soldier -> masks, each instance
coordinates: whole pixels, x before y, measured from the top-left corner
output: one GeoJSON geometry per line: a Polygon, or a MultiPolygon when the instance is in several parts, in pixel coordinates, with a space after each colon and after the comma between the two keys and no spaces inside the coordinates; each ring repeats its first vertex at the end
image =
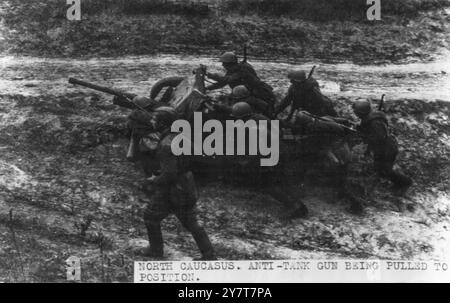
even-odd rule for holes
{"type": "Polygon", "coordinates": [[[232,93],[229,98],[231,105],[220,103],[214,103],[213,106],[217,111],[223,113],[228,116],[230,116],[232,112],[232,109],[235,104],[241,103],[245,103],[244,107],[249,107],[251,113],[258,113],[263,115],[267,117],[272,117],[272,111],[270,105],[264,101],[251,95],[247,88],[242,85],[234,87],[232,93]]]}
{"type": "Polygon", "coordinates": [[[396,138],[390,133],[389,128],[388,121],[385,114],[380,111],[373,111],[369,102],[367,101],[358,101],[353,104],[353,109],[355,113],[361,120],[361,124],[356,129],[362,134],[363,140],[367,145],[367,153],[373,153],[374,159],[374,167],[376,171],[380,176],[388,179],[393,182],[394,190],[399,194],[404,194],[408,188],[412,185],[412,179],[397,170],[392,169],[398,153],[398,144],[396,138]]]}
{"type": "MultiPolygon", "coordinates": [[[[248,182],[259,187],[262,191],[283,204],[286,208],[288,212],[288,219],[299,218],[305,218],[308,214],[308,210],[306,206],[300,199],[293,197],[289,194],[290,191],[289,184],[294,174],[293,168],[287,146],[280,141],[280,158],[278,164],[272,167],[264,167],[260,166],[258,157],[247,157],[239,162],[241,166],[239,171],[248,177],[244,182],[248,182]]],[[[262,121],[268,121],[267,126],[270,130],[270,119],[262,114],[253,112],[251,106],[244,102],[237,102],[232,108],[231,117],[245,121],[253,120],[257,122],[262,121]]]]}
{"type": "Polygon", "coordinates": [[[202,255],[201,260],[215,260],[214,250],[208,237],[205,231],[198,223],[195,214],[195,208],[198,195],[193,175],[189,167],[189,163],[188,159],[174,156],[171,149],[171,143],[176,134],[170,133],[170,128],[172,123],[177,117],[175,110],[170,107],[160,107],[155,110],[154,116],[151,120],[154,129],[161,133],[161,140],[157,148],[156,157],[159,161],[160,167],[160,175],[149,177],[144,186],[146,192],[151,195],[151,200],[144,212],[144,220],[148,233],[150,246],[146,248],[143,252],[146,256],[157,258],[163,258],[163,239],[161,229],[161,221],[171,213],[175,214],[185,228],[190,231],[199,248],[202,255]]]}
{"type": "Polygon", "coordinates": [[[271,86],[260,80],[253,68],[247,63],[239,63],[236,55],[232,52],[225,52],[219,59],[226,71],[224,76],[217,74],[207,72],[205,76],[217,82],[205,88],[208,90],[213,90],[221,88],[227,85],[232,89],[240,85],[246,86],[253,96],[254,96],[265,101],[272,106],[274,106],[276,99],[271,86]]]}
{"type": "MultiPolygon", "coordinates": [[[[156,102],[148,98],[144,97],[136,97],[131,101],[139,107],[139,109],[135,109],[128,117],[129,121],[128,122],[128,128],[134,132],[134,135],[138,135],[140,137],[144,136],[152,131],[152,127],[150,123],[151,111],[158,106],[156,102]]],[[[118,97],[113,98],[113,102],[117,103],[118,97]]]]}
{"type": "Polygon", "coordinates": [[[237,102],[232,106],[230,114],[234,119],[241,119],[245,121],[252,120],[258,121],[265,120],[270,121],[268,117],[260,113],[254,111],[251,105],[245,102],[237,102]]]}
{"type": "Polygon", "coordinates": [[[316,117],[305,111],[296,111],[288,121],[284,121],[284,125],[291,128],[294,133],[306,136],[302,141],[301,152],[303,157],[311,157],[311,161],[305,161],[305,169],[311,165],[318,163],[324,163],[324,159],[330,163],[334,169],[334,182],[338,197],[346,199],[350,202],[350,206],[349,211],[354,214],[361,214],[363,210],[362,201],[352,194],[348,186],[348,178],[347,180],[348,167],[351,157],[350,147],[343,141],[346,135],[356,132],[354,130],[335,121],[335,118],[329,117],[316,117]]]}
{"type": "Polygon", "coordinates": [[[251,106],[253,112],[262,114],[267,117],[271,118],[273,114],[273,109],[270,104],[263,100],[251,95],[250,91],[243,85],[239,85],[234,88],[232,92],[231,97],[233,103],[244,102],[251,106]]]}
{"type": "Polygon", "coordinates": [[[316,116],[337,116],[337,114],[333,107],[332,101],[321,93],[318,83],[313,77],[307,78],[305,72],[302,70],[293,70],[288,73],[288,78],[290,79],[291,85],[289,88],[287,96],[275,107],[275,115],[277,115],[284,110],[287,106],[291,105],[290,115],[292,115],[296,109],[304,110],[316,116]]]}

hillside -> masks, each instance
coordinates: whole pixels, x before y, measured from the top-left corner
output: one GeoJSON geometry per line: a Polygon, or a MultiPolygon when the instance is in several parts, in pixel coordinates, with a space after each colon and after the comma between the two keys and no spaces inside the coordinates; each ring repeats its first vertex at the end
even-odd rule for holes
{"type": "Polygon", "coordinates": [[[66,16],[67,7],[57,0],[44,1],[34,0],[27,1],[9,0],[1,4],[0,13],[4,26],[2,35],[5,39],[0,49],[13,54],[60,57],[83,57],[137,55],[146,55],[160,53],[179,53],[216,55],[224,50],[234,50],[241,52],[244,44],[248,44],[250,57],[283,58],[293,60],[316,58],[326,60],[350,60],[364,64],[405,61],[405,59],[432,59],[435,53],[449,47],[449,26],[448,17],[450,4],[449,0],[407,0],[382,2],[382,21],[367,21],[365,1],[353,0],[326,1],[292,0],[269,1],[265,0],[239,0],[221,1],[218,10],[184,4],[157,4],[161,1],[149,0],[115,1],[82,0],[82,21],[67,21],[66,16]]]}

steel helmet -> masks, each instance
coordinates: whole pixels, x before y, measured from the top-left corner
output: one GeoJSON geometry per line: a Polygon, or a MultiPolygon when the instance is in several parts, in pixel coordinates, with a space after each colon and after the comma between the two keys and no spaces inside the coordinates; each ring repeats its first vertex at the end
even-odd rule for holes
{"type": "Polygon", "coordinates": [[[288,74],[288,78],[297,82],[302,82],[306,80],[306,75],[305,71],[301,70],[290,70],[288,74]]]}
{"type": "Polygon", "coordinates": [[[235,53],[233,52],[225,52],[220,56],[219,61],[223,63],[237,63],[238,61],[238,59],[235,53]]]}
{"type": "Polygon", "coordinates": [[[250,91],[244,85],[240,85],[235,87],[234,87],[232,92],[232,96],[239,99],[249,97],[250,95],[250,91]]]}
{"type": "Polygon", "coordinates": [[[132,102],[138,106],[138,107],[145,108],[151,106],[152,106],[156,103],[151,99],[146,97],[139,96],[135,96],[137,97],[133,98],[132,102]]]}
{"type": "Polygon", "coordinates": [[[235,104],[234,104],[232,108],[232,112],[231,115],[236,118],[242,118],[251,114],[252,112],[251,106],[248,103],[244,102],[239,102],[235,104]]]}
{"type": "Polygon", "coordinates": [[[358,100],[360,101],[356,101],[353,105],[353,108],[354,112],[358,115],[366,115],[370,113],[371,111],[371,105],[369,101],[365,100],[358,100]]]}

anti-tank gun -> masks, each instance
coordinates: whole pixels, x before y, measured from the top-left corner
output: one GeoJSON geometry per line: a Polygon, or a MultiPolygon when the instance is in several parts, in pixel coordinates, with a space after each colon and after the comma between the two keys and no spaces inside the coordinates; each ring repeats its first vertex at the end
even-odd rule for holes
{"type": "MultiPolygon", "coordinates": [[[[155,102],[150,99],[145,99],[143,103],[141,98],[140,102],[134,102],[137,95],[120,91],[118,90],[103,86],[98,85],[88,82],[73,78],[69,78],[68,82],[71,84],[78,85],[85,87],[108,94],[115,96],[113,103],[119,106],[130,109],[138,110],[141,116],[145,118],[145,120],[151,120],[150,108],[154,106],[155,102]]],[[[136,155],[138,147],[139,139],[132,130],[130,137],[130,142],[127,154],[127,160],[134,161],[136,155]]]]}
{"type": "Polygon", "coordinates": [[[81,80],[73,78],[69,78],[68,82],[71,84],[77,85],[89,88],[98,91],[115,96],[114,100],[114,104],[127,108],[131,109],[135,109],[141,107],[140,105],[137,105],[132,101],[137,95],[120,91],[120,90],[113,89],[108,87],[102,86],[81,80]]]}

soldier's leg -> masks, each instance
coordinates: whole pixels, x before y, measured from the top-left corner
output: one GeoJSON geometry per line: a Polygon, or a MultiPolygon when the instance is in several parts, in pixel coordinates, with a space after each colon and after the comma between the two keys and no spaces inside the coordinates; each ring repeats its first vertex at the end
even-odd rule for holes
{"type": "Polygon", "coordinates": [[[294,166],[289,167],[285,165],[282,167],[271,169],[262,169],[260,176],[262,179],[262,191],[281,203],[287,209],[287,217],[291,219],[294,218],[305,218],[308,214],[308,209],[301,199],[296,197],[292,197],[291,193],[293,183],[296,177],[294,166]]]}
{"type": "Polygon", "coordinates": [[[269,195],[273,198],[281,203],[287,210],[289,214],[288,217],[293,218],[305,218],[308,214],[308,209],[304,203],[299,199],[295,199],[290,195],[288,193],[289,191],[287,187],[274,184],[263,189],[264,192],[269,195]]]}
{"type": "Polygon", "coordinates": [[[204,228],[200,226],[198,222],[193,209],[187,211],[176,215],[182,224],[192,235],[200,251],[202,256],[201,260],[214,260],[216,259],[213,247],[207,234],[204,228]]]}
{"type": "Polygon", "coordinates": [[[394,170],[393,166],[394,166],[395,157],[375,157],[374,165],[376,170],[380,176],[386,178],[392,182],[396,188],[406,188],[412,185],[412,179],[397,170],[394,170]]]}
{"type": "Polygon", "coordinates": [[[337,192],[339,198],[347,200],[350,204],[348,211],[353,214],[361,214],[363,211],[363,201],[359,198],[354,195],[350,189],[348,178],[348,165],[342,165],[337,172],[336,178],[336,182],[335,184],[337,192]]]}
{"type": "Polygon", "coordinates": [[[164,245],[161,228],[161,221],[169,215],[168,206],[168,195],[165,191],[161,190],[156,190],[152,196],[151,195],[151,200],[144,211],[144,220],[148,235],[149,242],[149,246],[144,252],[145,255],[156,258],[162,258],[164,254],[164,245]]]}
{"type": "Polygon", "coordinates": [[[215,260],[214,251],[212,245],[206,232],[198,223],[195,213],[195,208],[198,195],[195,183],[193,177],[188,175],[186,178],[179,180],[180,186],[173,187],[170,192],[171,208],[184,227],[191,233],[202,255],[202,260],[215,260]]]}
{"type": "Polygon", "coordinates": [[[140,165],[143,169],[144,172],[147,177],[151,177],[153,175],[158,171],[159,167],[159,162],[155,159],[155,155],[154,152],[142,152],[138,153],[138,159],[140,163],[140,165]]]}
{"type": "Polygon", "coordinates": [[[391,168],[388,173],[388,178],[393,182],[395,187],[399,188],[408,187],[412,185],[412,179],[404,174],[399,170],[392,168],[391,168]]]}

